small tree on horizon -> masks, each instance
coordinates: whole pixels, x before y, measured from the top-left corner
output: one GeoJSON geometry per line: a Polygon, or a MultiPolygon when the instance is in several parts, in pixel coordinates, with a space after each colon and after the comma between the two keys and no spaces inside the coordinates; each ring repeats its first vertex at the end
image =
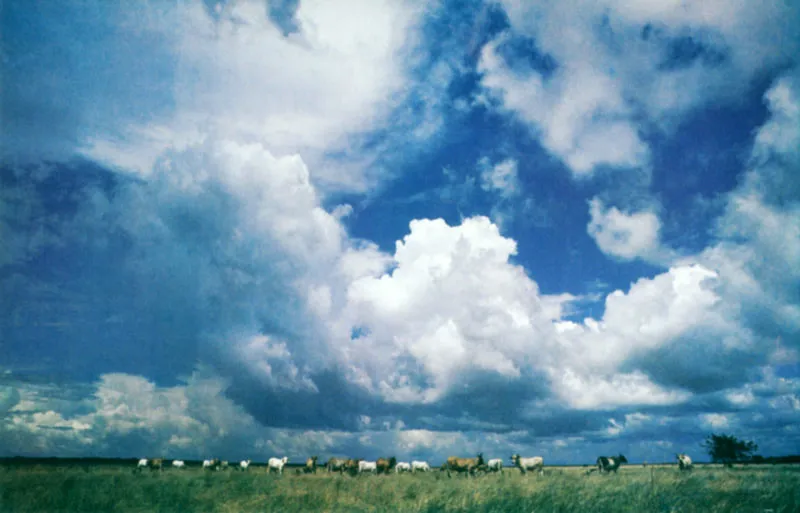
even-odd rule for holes
{"type": "Polygon", "coordinates": [[[758,447],[753,441],[748,441],[740,440],[733,435],[719,434],[712,434],[707,437],[703,444],[704,447],[714,463],[722,463],[726,466],[730,467],[735,462],[749,460],[758,447]]]}

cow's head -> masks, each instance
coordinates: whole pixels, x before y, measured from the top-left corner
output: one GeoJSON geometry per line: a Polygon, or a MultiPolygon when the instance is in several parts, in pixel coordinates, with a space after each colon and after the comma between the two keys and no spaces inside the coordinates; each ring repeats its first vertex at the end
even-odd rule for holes
{"type": "Polygon", "coordinates": [[[483,453],[478,453],[477,456],[477,463],[478,465],[482,465],[484,464],[483,453]]]}
{"type": "Polygon", "coordinates": [[[625,457],[624,455],[620,454],[618,457],[619,462],[622,463],[628,463],[628,461],[625,457]]]}
{"type": "Polygon", "coordinates": [[[511,456],[511,460],[514,465],[517,465],[520,458],[520,456],[519,454],[515,454],[511,456]]]}

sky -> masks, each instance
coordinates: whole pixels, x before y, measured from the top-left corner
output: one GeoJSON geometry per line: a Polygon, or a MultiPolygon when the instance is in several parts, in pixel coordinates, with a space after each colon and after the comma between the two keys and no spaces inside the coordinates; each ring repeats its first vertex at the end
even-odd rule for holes
{"type": "Polygon", "coordinates": [[[346,456],[441,460],[450,455],[541,455],[548,464],[590,464],[600,455],[625,454],[629,461],[670,461],[678,451],[704,462],[702,441],[713,432],[755,441],[762,455],[800,454],[800,39],[800,3],[787,1],[567,0],[561,2],[362,0],[230,0],[33,2],[6,0],[1,11],[0,178],[0,455],[254,459],[346,456]]]}

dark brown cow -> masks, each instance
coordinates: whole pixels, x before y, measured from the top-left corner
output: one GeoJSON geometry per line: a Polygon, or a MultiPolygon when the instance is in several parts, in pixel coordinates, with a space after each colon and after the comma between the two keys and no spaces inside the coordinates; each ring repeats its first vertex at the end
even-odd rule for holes
{"type": "Polygon", "coordinates": [[[387,459],[385,458],[380,458],[376,461],[377,473],[379,474],[383,473],[386,474],[390,472],[394,468],[396,464],[396,458],[393,456],[387,459]]]}
{"type": "Polygon", "coordinates": [[[317,462],[318,456],[313,456],[309,458],[308,458],[304,469],[305,473],[314,473],[315,475],[317,468],[317,462]]]}
{"type": "Polygon", "coordinates": [[[360,458],[358,459],[348,459],[345,464],[344,470],[353,475],[357,474],[359,469],[359,463],[364,460],[360,458]]]}
{"type": "Polygon", "coordinates": [[[446,468],[448,477],[451,477],[451,471],[462,473],[466,473],[467,477],[474,473],[478,468],[484,465],[483,455],[480,453],[474,458],[461,458],[452,456],[447,459],[446,468]]]}

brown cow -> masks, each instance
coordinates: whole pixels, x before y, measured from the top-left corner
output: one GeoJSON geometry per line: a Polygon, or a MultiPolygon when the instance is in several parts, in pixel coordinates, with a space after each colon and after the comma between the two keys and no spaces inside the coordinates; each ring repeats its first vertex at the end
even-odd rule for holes
{"type": "Polygon", "coordinates": [[[364,460],[360,458],[358,459],[348,459],[344,466],[344,470],[353,475],[357,474],[359,469],[359,463],[364,460]]]}
{"type": "Polygon", "coordinates": [[[151,471],[158,470],[160,471],[163,470],[163,460],[162,458],[159,458],[155,459],[148,459],[147,464],[148,467],[151,471]]]}
{"type": "Polygon", "coordinates": [[[313,456],[309,458],[308,458],[306,462],[306,464],[304,470],[305,473],[314,473],[315,475],[317,468],[317,462],[318,456],[313,456]]]}
{"type": "Polygon", "coordinates": [[[383,473],[387,474],[395,467],[396,463],[396,458],[393,456],[388,459],[384,458],[380,458],[376,461],[377,473],[379,474],[383,473]]]}
{"type": "Polygon", "coordinates": [[[483,455],[480,453],[474,458],[460,458],[452,456],[447,459],[446,468],[448,477],[451,477],[451,471],[459,472],[460,473],[465,472],[468,477],[476,471],[480,467],[484,465],[483,455]]]}

